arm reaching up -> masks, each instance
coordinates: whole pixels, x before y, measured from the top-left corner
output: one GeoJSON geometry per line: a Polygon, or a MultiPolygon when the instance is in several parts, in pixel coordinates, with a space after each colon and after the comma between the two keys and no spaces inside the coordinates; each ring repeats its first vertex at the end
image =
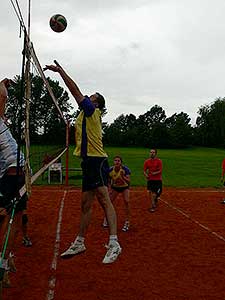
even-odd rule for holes
{"type": "Polygon", "coordinates": [[[73,80],[58,63],[58,62],[54,60],[55,65],[46,65],[43,71],[48,70],[59,73],[64,82],[68,88],[78,104],[78,105],[83,101],[84,97],[76,83],[73,80]]]}

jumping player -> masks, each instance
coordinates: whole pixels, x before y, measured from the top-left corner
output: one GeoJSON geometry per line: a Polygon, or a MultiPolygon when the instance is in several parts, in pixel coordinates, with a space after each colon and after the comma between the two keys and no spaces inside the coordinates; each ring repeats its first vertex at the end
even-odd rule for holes
{"type": "Polygon", "coordinates": [[[102,262],[106,264],[114,262],[122,251],[117,236],[117,220],[116,213],[110,199],[107,186],[108,186],[108,176],[107,172],[109,167],[108,164],[107,155],[103,149],[102,136],[102,129],[101,120],[102,112],[105,106],[105,101],[102,95],[95,93],[89,97],[83,95],[77,85],[59,64],[55,61],[55,65],[47,65],[45,70],[50,70],[59,74],[74,97],[81,111],[80,112],[77,118],[75,126],[76,132],[76,144],[75,155],[81,157],[82,161],[81,165],[83,174],[81,208],[80,229],[74,241],[68,249],[60,255],[62,258],[73,256],[86,250],[84,242],[86,233],[90,222],[93,203],[96,195],[102,207],[109,223],[109,242],[107,248],[107,252],[102,262]]]}
{"type": "Polygon", "coordinates": [[[149,191],[149,195],[151,203],[151,207],[149,209],[150,212],[154,212],[156,209],[158,201],[162,192],[162,162],[157,156],[157,149],[151,149],[150,152],[150,158],[145,161],[144,164],[144,176],[146,177],[147,181],[147,190],[149,191]]]}

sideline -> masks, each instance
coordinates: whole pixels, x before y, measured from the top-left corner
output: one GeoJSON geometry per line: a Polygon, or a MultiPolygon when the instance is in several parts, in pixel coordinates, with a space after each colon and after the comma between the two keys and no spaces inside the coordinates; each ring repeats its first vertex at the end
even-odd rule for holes
{"type": "Polygon", "coordinates": [[[196,224],[200,227],[207,231],[211,234],[215,236],[217,238],[225,242],[225,237],[224,237],[212,230],[208,227],[202,224],[198,221],[194,219],[189,215],[186,213],[181,209],[175,206],[174,206],[165,200],[164,201],[161,197],[160,201],[161,201],[167,205],[169,207],[173,209],[179,213],[181,214],[192,222],[196,224]]]}
{"type": "Polygon", "coordinates": [[[32,193],[38,192],[38,193],[42,192],[46,193],[46,192],[51,193],[58,192],[56,193],[60,192],[64,192],[67,191],[67,193],[81,193],[81,189],[66,189],[65,187],[64,191],[62,188],[47,188],[37,189],[33,188],[33,192],[32,193]]]}
{"type": "MultiPolygon", "coordinates": [[[[191,188],[189,191],[187,188],[187,190],[180,188],[182,189],[177,188],[171,189],[164,188],[163,191],[163,193],[170,192],[171,190],[181,193],[179,192],[184,193],[194,192],[199,193],[225,193],[225,189],[221,189],[209,190],[203,188],[201,189],[195,188],[191,188]]],[[[130,193],[139,193],[144,191],[148,192],[146,188],[141,189],[137,189],[133,188],[134,189],[130,189],[130,193]]]]}
{"type": "Polygon", "coordinates": [[[54,248],[53,257],[50,269],[51,273],[52,273],[49,279],[48,286],[48,290],[46,298],[47,300],[51,300],[54,299],[55,292],[56,280],[55,272],[57,268],[57,259],[59,255],[60,241],[60,232],[61,228],[63,211],[65,199],[68,191],[66,189],[60,203],[59,213],[58,216],[58,220],[56,230],[56,236],[54,248]]]}

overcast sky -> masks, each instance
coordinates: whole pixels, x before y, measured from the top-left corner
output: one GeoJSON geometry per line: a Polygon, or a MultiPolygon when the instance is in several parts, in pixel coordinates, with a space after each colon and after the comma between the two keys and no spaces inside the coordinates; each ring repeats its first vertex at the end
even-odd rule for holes
{"type": "MultiPolygon", "coordinates": [[[[212,103],[217,97],[225,97],[225,0],[92,0],[31,0],[31,38],[41,65],[50,64],[55,58],[60,62],[68,73],[78,84],[83,94],[90,94],[98,91],[106,97],[108,113],[104,120],[110,123],[121,114],[133,114],[137,117],[146,112],[156,104],[162,107],[168,117],[174,113],[185,112],[191,117],[193,125],[196,119],[198,108],[203,105],[212,103]],[[56,13],[64,15],[68,23],[67,29],[61,33],[54,33],[49,26],[49,18],[56,13]]],[[[1,47],[0,46],[1,59],[0,78],[13,77],[21,73],[22,49],[23,39],[20,35],[19,23],[13,8],[12,3],[8,0],[1,0],[0,23],[1,47]]],[[[18,0],[26,25],[27,23],[28,1],[18,0]]],[[[47,71],[46,75],[58,80],[66,90],[58,75],[47,71]]]]}

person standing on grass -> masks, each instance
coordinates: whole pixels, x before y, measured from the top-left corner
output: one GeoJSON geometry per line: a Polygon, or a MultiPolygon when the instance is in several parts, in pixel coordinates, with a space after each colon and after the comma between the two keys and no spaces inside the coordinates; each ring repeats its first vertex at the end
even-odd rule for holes
{"type": "Polygon", "coordinates": [[[91,217],[93,202],[96,196],[104,211],[109,224],[109,241],[106,254],[102,262],[105,264],[111,263],[115,261],[121,252],[121,248],[117,236],[117,218],[116,213],[110,199],[108,191],[108,168],[109,168],[107,156],[103,148],[102,137],[102,131],[101,118],[105,105],[104,97],[97,92],[89,97],[83,95],[77,85],[73,80],[55,60],[55,65],[46,65],[45,70],[50,70],[59,74],[75,99],[81,111],[80,112],[77,118],[75,126],[76,134],[76,144],[75,155],[81,157],[82,161],[81,165],[83,177],[82,184],[81,213],[79,232],[74,241],[68,249],[60,255],[64,258],[73,256],[86,250],[84,242],[86,233],[91,219],[91,217]]]}
{"type": "MultiPolygon", "coordinates": [[[[109,170],[109,177],[110,181],[109,185],[111,189],[110,196],[112,202],[113,204],[119,194],[123,194],[122,195],[124,201],[125,209],[125,213],[126,217],[124,225],[122,229],[125,232],[129,230],[130,222],[130,204],[129,197],[130,175],[131,173],[128,167],[122,164],[122,158],[119,156],[115,156],[114,159],[114,164],[109,170]]],[[[103,227],[108,227],[108,223],[106,219],[107,218],[104,218],[103,225],[103,227]]]]}
{"type": "Polygon", "coordinates": [[[144,176],[146,177],[147,181],[147,190],[149,191],[149,195],[151,203],[151,207],[149,209],[150,212],[154,212],[156,209],[158,201],[162,192],[162,162],[157,156],[157,149],[151,149],[150,152],[150,158],[144,161],[144,176]]]}

